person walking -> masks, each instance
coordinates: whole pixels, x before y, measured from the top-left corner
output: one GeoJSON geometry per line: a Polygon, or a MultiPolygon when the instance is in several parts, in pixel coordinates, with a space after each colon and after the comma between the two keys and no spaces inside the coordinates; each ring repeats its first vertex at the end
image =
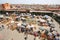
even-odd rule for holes
{"type": "Polygon", "coordinates": [[[36,40],[37,34],[37,32],[34,32],[34,40],[36,40]]]}

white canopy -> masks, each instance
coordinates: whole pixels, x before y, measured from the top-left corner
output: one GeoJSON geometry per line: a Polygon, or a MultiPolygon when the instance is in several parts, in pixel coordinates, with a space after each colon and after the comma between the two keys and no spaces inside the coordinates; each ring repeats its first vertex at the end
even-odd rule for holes
{"type": "Polygon", "coordinates": [[[5,17],[2,15],[0,15],[0,18],[5,17]]]}
{"type": "Polygon", "coordinates": [[[12,23],[14,23],[13,19],[11,22],[12,23]]]}
{"type": "Polygon", "coordinates": [[[43,19],[40,19],[40,22],[47,22],[43,19]]]}

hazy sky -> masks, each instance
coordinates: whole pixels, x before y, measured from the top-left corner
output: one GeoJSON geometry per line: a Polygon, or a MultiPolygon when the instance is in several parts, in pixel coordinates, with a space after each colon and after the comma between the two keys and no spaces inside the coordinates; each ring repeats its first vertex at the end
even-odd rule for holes
{"type": "Polygon", "coordinates": [[[60,4],[60,0],[0,0],[0,4],[5,3],[16,4],[60,4]]]}

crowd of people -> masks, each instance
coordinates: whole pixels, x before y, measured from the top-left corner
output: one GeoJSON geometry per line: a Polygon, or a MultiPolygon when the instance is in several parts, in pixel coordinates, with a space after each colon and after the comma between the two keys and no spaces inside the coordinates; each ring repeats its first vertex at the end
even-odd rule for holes
{"type": "MultiPolygon", "coordinates": [[[[27,40],[29,34],[34,36],[34,40],[36,40],[36,37],[39,37],[39,39],[41,39],[41,40],[60,40],[60,35],[59,32],[56,29],[54,23],[53,23],[53,19],[49,16],[48,15],[43,15],[43,16],[42,15],[33,15],[28,13],[21,13],[21,14],[16,14],[14,13],[14,14],[9,15],[8,14],[6,15],[6,19],[5,20],[7,20],[8,23],[6,23],[6,26],[8,26],[8,29],[15,30],[16,29],[19,33],[24,33],[26,35],[25,40],[27,40]]],[[[0,28],[1,29],[1,27],[4,29],[4,25],[1,25],[0,28]]],[[[2,19],[0,18],[0,24],[4,22],[1,22],[2,19]]],[[[5,18],[5,17],[4,17],[5,18]]],[[[5,21],[4,21],[5,22],[5,21]]]]}

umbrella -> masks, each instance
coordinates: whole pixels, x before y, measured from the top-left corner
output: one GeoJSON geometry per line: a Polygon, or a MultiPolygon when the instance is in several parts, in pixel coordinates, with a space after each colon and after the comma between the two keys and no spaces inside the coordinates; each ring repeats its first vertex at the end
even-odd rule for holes
{"type": "Polygon", "coordinates": [[[43,27],[38,28],[41,30],[45,30],[45,28],[43,27]]]}
{"type": "Polygon", "coordinates": [[[21,26],[21,23],[18,23],[17,26],[21,26]]]}
{"type": "Polygon", "coordinates": [[[49,18],[49,16],[47,15],[43,16],[46,18],[49,18]]]}
{"type": "Polygon", "coordinates": [[[43,19],[40,19],[40,22],[47,22],[43,19]]]}
{"type": "Polygon", "coordinates": [[[12,23],[14,23],[13,19],[11,22],[12,23]]]}
{"type": "Polygon", "coordinates": [[[3,18],[5,16],[1,15],[0,14],[0,18],[3,18]]]}

